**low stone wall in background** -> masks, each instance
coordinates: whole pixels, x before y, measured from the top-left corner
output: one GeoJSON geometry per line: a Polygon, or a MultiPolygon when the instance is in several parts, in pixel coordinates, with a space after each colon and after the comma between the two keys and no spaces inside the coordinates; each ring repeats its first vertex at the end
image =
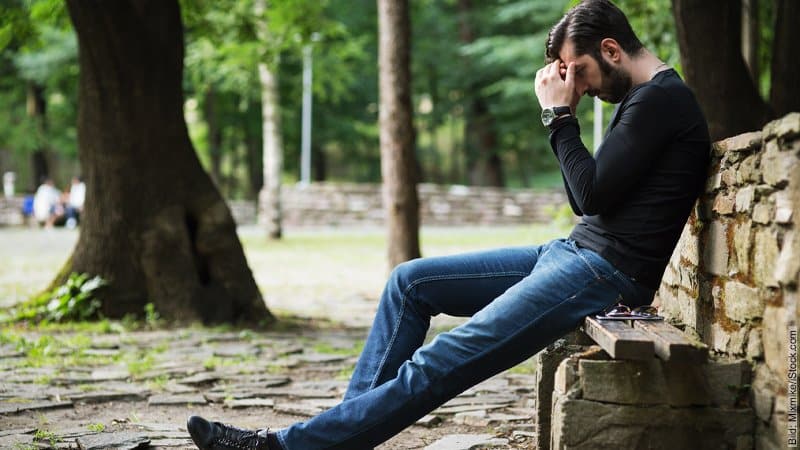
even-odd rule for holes
{"type": "MultiPolygon", "coordinates": [[[[419,184],[418,189],[420,204],[421,221],[423,225],[481,225],[520,224],[548,222],[553,219],[553,210],[567,203],[564,190],[516,190],[488,187],[449,186],[429,184],[419,184]]],[[[286,186],[282,188],[282,203],[285,226],[383,225],[384,215],[380,184],[328,183],[314,183],[307,186],[286,186]]]]}
{"type": "Polygon", "coordinates": [[[749,401],[756,414],[755,447],[759,449],[779,449],[787,446],[789,338],[789,329],[798,325],[798,285],[800,281],[800,113],[794,113],[768,124],[763,131],[743,134],[716,143],[713,147],[711,176],[674,252],[657,296],[662,312],[705,343],[720,356],[747,359],[753,367],[752,388],[749,401]]]}
{"type": "MultiPolygon", "coordinates": [[[[422,225],[505,225],[552,222],[557,210],[568,203],[564,190],[517,190],[489,187],[448,186],[421,183],[418,187],[422,225]]],[[[370,226],[382,226],[385,214],[382,209],[381,184],[331,183],[314,183],[308,186],[290,185],[282,187],[282,203],[285,227],[370,226]]],[[[21,212],[22,196],[7,200],[0,197],[0,225],[20,225],[24,223],[21,212]]],[[[228,203],[236,223],[240,225],[256,224],[258,216],[255,201],[233,200],[228,203]]]]}

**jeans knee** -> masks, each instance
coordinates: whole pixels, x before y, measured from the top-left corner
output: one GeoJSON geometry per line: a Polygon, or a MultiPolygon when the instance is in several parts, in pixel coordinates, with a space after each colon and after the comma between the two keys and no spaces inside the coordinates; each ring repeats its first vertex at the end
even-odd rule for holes
{"type": "Polygon", "coordinates": [[[426,276],[423,266],[422,259],[415,259],[398,264],[393,270],[388,280],[386,289],[391,300],[398,302],[405,301],[416,307],[420,306],[415,304],[421,299],[417,298],[416,288],[419,284],[420,280],[426,276]]]}
{"type": "Polygon", "coordinates": [[[399,264],[394,268],[390,276],[390,282],[402,292],[405,292],[409,287],[413,285],[416,280],[421,277],[419,269],[419,259],[407,261],[399,264]]]}

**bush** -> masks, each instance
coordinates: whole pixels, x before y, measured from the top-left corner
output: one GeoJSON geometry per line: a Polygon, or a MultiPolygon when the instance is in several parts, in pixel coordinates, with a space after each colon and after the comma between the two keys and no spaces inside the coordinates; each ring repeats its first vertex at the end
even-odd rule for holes
{"type": "Polygon", "coordinates": [[[71,273],[63,285],[57,287],[17,306],[10,317],[10,321],[20,321],[24,320],[60,322],[83,320],[97,318],[102,301],[96,295],[98,290],[109,284],[99,276],[92,277],[88,274],[71,273]]]}

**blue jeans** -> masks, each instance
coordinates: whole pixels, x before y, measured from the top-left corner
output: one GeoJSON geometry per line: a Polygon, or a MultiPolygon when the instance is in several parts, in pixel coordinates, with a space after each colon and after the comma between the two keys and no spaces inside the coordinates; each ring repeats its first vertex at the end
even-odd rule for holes
{"type": "Polygon", "coordinates": [[[653,291],[642,288],[593,251],[579,247],[573,240],[559,239],[540,246],[508,248],[449,256],[417,259],[399,265],[388,280],[371,330],[342,403],[305,422],[277,431],[278,440],[288,450],[345,449],[349,450],[370,449],[388,439],[460,393],[486,379],[518,364],[577,327],[584,318],[620,301],[632,306],[651,303],[653,291]],[[439,313],[470,318],[466,323],[435,337],[430,344],[422,346],[432,317],[439,313]]]}

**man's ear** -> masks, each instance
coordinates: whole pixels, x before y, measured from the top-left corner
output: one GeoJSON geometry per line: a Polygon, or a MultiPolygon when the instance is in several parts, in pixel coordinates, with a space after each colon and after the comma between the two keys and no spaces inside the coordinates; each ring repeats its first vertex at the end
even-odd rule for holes
{"type": "Polygon", "coordinates": [[[608,57],[612,62],[618,62],[620,61],[622,49],[618,42],[612,38],[606,38],[601,41],[600,45],[601,55],[608,57]]]}

